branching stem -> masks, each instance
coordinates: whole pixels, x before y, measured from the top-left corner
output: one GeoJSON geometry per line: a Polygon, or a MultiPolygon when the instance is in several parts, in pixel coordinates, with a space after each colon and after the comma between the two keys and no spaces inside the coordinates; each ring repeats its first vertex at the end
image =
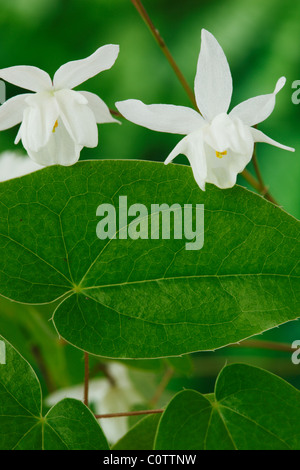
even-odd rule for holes
{"type": "Polygon", "coordinates": [[[198,109],[193,91],[186,80],[170,52],[159,32],[155,27],[148,13],[140,0],[130,0],[142,18],[149,29],[160,48],[164,54],[180,82],[187,94],[194,107],[198,109]]]}
{"type": "Polygon", "coordinates": [[[154,395],[150,401],[151,402],[149,402],[151,406],[155,406],[158,402],[167,386],[172,377],[174,373],[174,369],[170,367],[168,367],[163,377],[156,390],[154,395]]]}
{"type": "Polygon", "coordinates": [[[268,188],[266,187],[261,174],[258,163],[256,151],[255,147],[254,150],[252,158],[253,166],[258,180],[259,186],[259,187],[258,191],[268,200],[274,204],[277,205],[279,204],[276,201],[269,192],[268,188]]]}
{"type": "Polygon", "coordinates": [[[252,340],[246,340],[242,342],[237,344],[230,345],[230,347],[236,347],[262,349],[270,350],[275,351],[292,353],[292,349],[290,345],[285,343],[281,343],[272,341],[252,340]]]}

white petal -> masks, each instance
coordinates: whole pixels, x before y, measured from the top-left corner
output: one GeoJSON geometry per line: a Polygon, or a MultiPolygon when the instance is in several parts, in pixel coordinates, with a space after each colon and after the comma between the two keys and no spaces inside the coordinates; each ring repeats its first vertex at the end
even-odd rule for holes
{"type": "Polygon", "coordinates": [[[194,177],[196,181],[200,188],[204,191],[205,189],[205,182],[207,174],[207,168],[204,151],[202,132],[197,131],[183,138],[176,146],[170,154],[165,161],[165,165],[166,164],[170,163],[177,155],[182,154],[186,155],[189,161],[193,171],[194,177]]]}
{"type": "Polygon", "coordinates": [[[89,147],[96,147],[98,143],[98,131],[95,116],[93,112],[88,105],[87,99],[78,92],[71,90],[62,90],[55,93],[55,95],[59,108],[61,117],[67,130],[75,142],[79,145],[89,147]]]}
{"type": "Polygon", "coordinates": [[[53,82],[56,89],[68,88],[71,89],[82,83],[92,77],[103,71],[111,68],[116,61],[119,51],[119,45],[105,45],[96,50],[92,55],[84,59],[70,62],[63,65],[58,69],[54,76],[53,82]]]}
{"type": "Polygon", "coordinates": [[[205,118],[210,121],[218,114],[225,112],[226,113],[230,104],[232,93],[232,79],[230,69],[225,55],[221,47],[213,35],[206,30],[202,30],[201,48],[198,61],[194,87],[197,104],[200,111],[205,118]]]}
{"type": "Polygon", "coordinates": [[[201,128],[206,123],[198,112],[190,108],[180,106],[159,104],[147,105],[138,100],[126,100],[115,103],[116,107],[125,118],[134,123],[155,131],[165,132],[185,135],[201,128]]]}
{"type": "Polygon", "coordinates": [[[36,67],[30,66],[14,66],[9,68],[0,69],[0,78],[19,87],[30,90],[36,92],[48,90],[52,89],[52,82],[50,76],[44,71],[36,67]]]}
{"type": "Polygon", "coordinates": [[[88,103],[88,105],[93,112],[97,123],[117,123],[121,124],[119,120],[114,119],[110,113],[110,112],[108,107],[101,98],[96,95],[96,94],[85,91],[81,91],[77,93],[79,93],[87,99],[88,103]]]}
{"type": "Polygon", "coordinates": [[[52,134],[47,144],[37,152],[35,152],[30,149],[26,149],[31,159],[40,165],[47,166],[57,164],[65,166],[70,166],[77,162],[79,159],[82,146],[76,144],[67,131],[62,121],[59,120],[55,133],[52,134]]]}
{"type": "Polygon", "coordinates": [[[237,117],[242,120],[243,123],[247,125],[252,126],[261,122],[265,120],[272,112],[274,108],[276,95],[282,88],[285,84],[286,80],[285,77],[281,77],[277,82],[274,92],[270,94],[262,95],[249,99],[236,106],[230,113],[230,117],[237,117]]]}
{"type": "Polygon", "coordinates": [[[166,159],[164,163],[166,165],[172,162],[175,157],[181,154],[184,154],[186,147],[186,140],[187,136],[178,142],[178,143],[171,152],[166,159]]]}
{"type": "Polygon", "coordinates": [[[231,150],[236,153],[247,154],[253,150],[253,138],[249,126],[245,126],[240,119],[233,119],[223,112],[214,118],[210,126],[206,126],[203,131],[205,140],[215,151],[222,152],[230,149],[231,150]]]}
{"type": "Polygon", "coordinates": [[[58,107],[54,96],[47,92],[42,92],[30,96],[26,99],[27,107],[24,112],[22,125],[21,126],[16,141],[21,137],[24,147],[30,149],[35,152],[45,146],[50,137],[59,114],[58,107]]]}
{"type": "Polygon", "coordinates": [[[238,171],[232,166],[228,166],[218,167],[208,169],[207,182],[213,184],[221,189],[225,189],[232,188],[236,183],[238,171]]]}
{"type": "Polygon", "coordinates": [[[0,182],[1,182],[15,178],[34,172],[42,168],[42,167],[34,162],[26,155],[19,154],[11,151],[7,151],[0,154],[0,182]]]}
{"type": "Polygon", "coordinates": [[[243,152],[236,152],[229,150],[222,158],[218,158],[214,149],[207,145],[205,147],[205,152],[208,170],[207,171],[207,176],[206,181],[213,184],[222,189],[231,188],[236,182],[238,173],[242,172],[252,158],[253,150],[253,139],[252,144],[249,148],[245,148],[243,152]]]}
{"type": "Polygon", "coordinates": [[[204,146],[207,165],[207,176],[206,181],[210,183],[214,184],[218,187],[223,189],[232,187],[236,182],[237,174],[241,172],[251,160],[253,154],[254,142],[250,127],[243,124],[241,120],[237,119],[232,119],[224,113],[215,118],[210,126],[205,128],[203,132],[205,144],[204,146]],[[217,155],[217,152],[226,153],[223,155],[217,155]]]}
{"type": "Polygon", "coordinates": [[[26,98],[30,96],[30,94],[20,94],[4,102],[4,103],[0,108],[0,130],[4,130],[12,127],[18,124],[22,121],[24,109],[28,106],[25,101],[26,98]]]}
{"type": "Polygon", "coordinates": [[[15,140],[14,143],[17,144],[22,138],[22,142],[25,149],[26,148],[28,147],[27,136],[29,135],[28,126],[30,110],[28,105],[24,111],[23,115],[23,119],[20,127],[15,140]]]}
{"type": "Polygon", "coordinates": [[[18,132],[15,139],[14,144],[17,145],[21,139],[22,137],[22,124],[19,128],[18,132]]]}
{"type": "Polygon", "coordinates": [[[274,140],[269,137],[259,130],[254,128],[250,128],[251,133],[255,142],[262,142],[267,143],[274,146],[278,147],[282,149],[294,152],[296,150],[295,149],[281,144],[274,140]]]}

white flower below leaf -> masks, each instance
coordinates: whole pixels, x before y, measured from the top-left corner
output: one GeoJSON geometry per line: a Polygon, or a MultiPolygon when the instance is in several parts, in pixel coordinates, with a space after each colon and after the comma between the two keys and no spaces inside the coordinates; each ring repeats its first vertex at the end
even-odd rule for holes
{"type": "MultiPolygon", "coordinates": [[[[123,412],[129,412],[133,406],[143,403],[145,401],[135,388],[129,378],[127,368],[120,364],[112,362],[106,364],[111,378],[115,381],[112,385],[109,380],[105,378],[90,380],[89,385],[89,402],[93,407],[95,414],[105,414],[123,412]]],[[[112,444],[116,443],[129,429],[127,417],[112,418],[100,419],[99,422],[108,441],[112,444]]],[[[47,397],[46,402],[47,406],[52,406],[65,398],[72,398],[82,400],[84,393],[84,385],[80,385],[66,389],[63,389],[56,392],[47,397]]]]}
{"type": "Polygon", "coordinates": [[[286,150],[294,151],[294,149],[280,144],[253,127],[267,118],[272,112],[274,108],[276,95],[285,84],[286,79],[282,77],[278,80],[274,92],[270,94],[258,96],[244,102],[237,106],[228,114],[232,93],[232,79],[229,66],[223,50],[213,35],[206,30],[202,30],[202,39],[194,87],[197,105],[202,114],[190,108],[179,106],[158,104],[146,105],[138,100],[128,100],[116,103],[117,108],[125,118],[137,124],[156,131],[186,135],[176,146],[165,161],[166,165],[180,154],[186,155],[191,165],[195,179],[201,189],[205,191],[205,183],[212,183],[222,189],[232,187],[236,182],[237,174],[242,172],[251,159],[255,142],[265,142],[286,150]]]}
{"type": "Polygon", "coordinates": [[[98,143],[98,134],[97,123],[119,122],[112,117],[106,104],[95,94],[84,91],[75,91],[71,89],[97,74],[112,67],[119,53],[119,45],[104,45],[88,58],[67,63],[60,67],[54,75],[53,82],[48,74],[39,68],[30,66],[18,66],[1,69],[0,74],[1,78],[17,86],[36,92],[22,94],[14,97],[5,102],[0,108],[0,130],[4,130],[21,123],[15,144],[22,140],[23,145],[31,159],[37,163],[45,166],[54,164],[71,165],[78,161],[82,147],[96,147],[98,143]]]}
{"type": "Polygon", "coordinates": [[[0,154],[0,182],[2,182],[15,178],[23,176],[36,171],[44,167],[39,165],[33,161],[26,155],[22,155],[15,152],[10,151],[6,151],[0,154]]]}

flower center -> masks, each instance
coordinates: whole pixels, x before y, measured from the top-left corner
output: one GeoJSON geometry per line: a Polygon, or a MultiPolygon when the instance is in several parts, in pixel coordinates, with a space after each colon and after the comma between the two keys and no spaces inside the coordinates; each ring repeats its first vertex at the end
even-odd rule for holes
{"type": "Polygon", "coordinates": [[[219,158],[223,158],[224,155],[227,155],[227,151],[221,152],[216,151],[216,157],[219,158]]]}
{"type": "Polygon", "coordinates": [[[55,131],[58,126],[58,121],[56,120],[55,124],[54,124],[52,132],[55,133],[55,131]]]}

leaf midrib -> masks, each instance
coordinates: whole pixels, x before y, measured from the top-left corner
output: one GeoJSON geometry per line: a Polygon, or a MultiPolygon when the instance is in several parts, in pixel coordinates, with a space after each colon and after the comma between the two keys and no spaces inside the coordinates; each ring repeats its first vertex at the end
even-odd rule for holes
{"type": "MultiPolygon", "coordinates": [[[[250,422],[254,425],[258,427],[271,436],[282,443],[291,450],[293,449],[281,438],[275,434],[271,431],[252,419],[248,416],[245,415],[239,411],[235,410],[232,408],[223,404],[222,403],[218,409],[219,414],[224,424],[224,426],[226,421],[220,410],[220,407],[222,408],[222,407],[250,422]]],[[[226,429],[228,429],[227,425],[226,424],[226,429]]],[[[231,436],[231,435],[228,430],[229,435],[231,436]]],[[[232,442],[235,444],[232,438],[232,442]]]]}
{"type": "Polygon", "coordinates": [[[170,277],[166,277],[154,279],[150,279],[131,281],[126,281],[119,283],[107,284],[97,285],[99,286],[82,287],[83,291],[95,289],[107,288],[108,287],[123,286],[139,284],[155,282],[160,282],[167,281],[193,279],[210,278],[214,278],[218,279],[234,277],[256,277],[254,276],[271,277],[294,278],[298,279],[300,276],[288,274],[264,273],[232,273],[228,274],[205,274],[185,276],[170,277]]]}

